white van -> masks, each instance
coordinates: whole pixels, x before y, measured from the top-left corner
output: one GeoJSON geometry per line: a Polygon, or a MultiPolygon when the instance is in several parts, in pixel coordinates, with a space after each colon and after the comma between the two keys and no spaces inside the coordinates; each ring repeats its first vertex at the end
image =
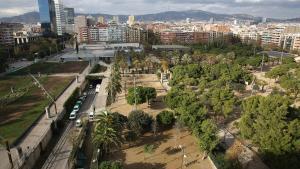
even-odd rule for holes
{"type": "Polygon", "coordinates": [[[76,111],[72,111],[70,114],[69,119],[71,120],[75,120],[77,115],[77,112],[76,111]]]}
{"type": "Polygon", "coordinates": [[[98,93],[100,92],[100,89],[101,85],[99,84],[97,84],[95,92],[98,93]]]}
{"type": "Polygon", "coordinates": [[[90,119],[88,120],[93,120],[95,116],[95,113],[94,112],[90,112],[88,118],[90,119]]]}

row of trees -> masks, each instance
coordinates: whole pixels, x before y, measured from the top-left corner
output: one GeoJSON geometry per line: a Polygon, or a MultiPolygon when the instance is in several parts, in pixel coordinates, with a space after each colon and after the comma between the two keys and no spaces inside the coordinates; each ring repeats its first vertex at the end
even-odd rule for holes
{"type": "Polygon", "coordinates": [[[194,64],[182,66],[177,66],[172,69],[173,77],[169,84],[173,86],[180,85],[195,86],[199,86],[199,89],[203,90],[208,88],[215,87],[217,88],[226,86],[232,89],[241,90],[244,88],[245,82],[251,82],[252,76],[240,66],[237,64],[232,65],[224,63],[219,63],[211,66],[205,63],[198,65],[199,64],[194,64]]]}

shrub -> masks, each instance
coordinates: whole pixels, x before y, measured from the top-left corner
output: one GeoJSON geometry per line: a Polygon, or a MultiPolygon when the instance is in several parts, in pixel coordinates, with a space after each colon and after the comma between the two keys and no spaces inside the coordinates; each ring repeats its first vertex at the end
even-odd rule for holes
{"type": "Polygon", "coordinates": [[[154,151],[154,145],[152,144],[146,144],[144,147],[144,153],[152,154],[154,151]]]}
{"type": "Polygon", "coordinates": [[[156,118],[157,122],[161,127],[165,128],[172,127],[173,123],[174,125],[175,118],[173,112],[167,111],[163,111],[157,115],[156,118]]]}
{"type": "Polygon", "coordinates": [[[79,88],[76,88],[72,94],[64,104],[64,108],[65,108],[67,113],[71,112],[73,108],[73,107],[75,104],[79,96],[79,88]]]}
{"type": "Polygon", "coordinates": [[[104,161],[100,164],[99,169],[122,169],[123,168],[120,162],[116,161],[104,161]]]}
{"type": "Polygon", "coordinates": [[[128,117],[128,125],[129,129],[133,130],[137,135],[140,135],[146,132],[151,130],[151,125],[153,120],[152,117],[142,111],[138,110],[131,112],[128,117]]]}

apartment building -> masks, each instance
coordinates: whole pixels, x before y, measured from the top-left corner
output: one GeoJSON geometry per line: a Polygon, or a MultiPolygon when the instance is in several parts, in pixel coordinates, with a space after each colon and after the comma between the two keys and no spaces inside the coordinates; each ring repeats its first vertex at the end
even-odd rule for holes
{"type": "Polygon", "coordinates": [[[0,23],[0,45],[7,46],[13,46],[15,41],[14,40],[14,32],[17,32],[22,30],[23,26],[22,24],[16,23],[0,23]]]}

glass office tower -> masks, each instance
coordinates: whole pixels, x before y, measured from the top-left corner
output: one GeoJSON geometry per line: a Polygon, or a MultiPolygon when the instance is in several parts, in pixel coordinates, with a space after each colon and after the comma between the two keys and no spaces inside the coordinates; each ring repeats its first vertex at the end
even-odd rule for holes
{"type": "Polygon", "coordinates": [[[41,27],[43,34],[48,34],[52,32],[53,30],[53,26],[55,26],[51,23],[53,23],[53,18],[55,11],[53,11],[53,9],[52,0],[38,0],[39,9],[39,13],[40,17],[41,27]]]}
{"type": "Polygon", "coordinates": [[[62,35],[65,31],[65,21],[63,7],[61,0],[38,0],[41,26],[43,34],[46,34],[55,33],[58,35],[62,35]]]}

